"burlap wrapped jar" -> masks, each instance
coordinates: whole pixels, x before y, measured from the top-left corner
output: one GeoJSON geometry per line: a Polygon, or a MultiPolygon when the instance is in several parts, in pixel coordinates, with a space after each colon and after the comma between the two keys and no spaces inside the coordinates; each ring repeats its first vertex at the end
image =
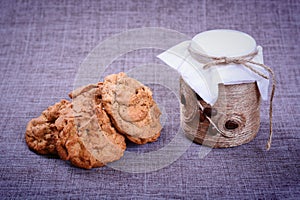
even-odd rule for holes
{"type": "Polygon", "coordinates": [[[183,42],[169,49],[158,56],[162,60],[180,73],[181,125],[186,135],[195,142],[217,148],[221,148],[237,146],[251,141],[256,135],[259,129],[260,121],[260,105],[261,99],[268,100],[269,74],[272,78],[272,88],[270,102],[270,127],[269,138],[266,149],[270,149],[272,134],[272,104],[275,88],[275,77],[271,68],[263,64],[263,58],[262,47],[257,45],[255,40],[249,35],[245,33],[233,30],[212,30],[197,34],[192,40],[183,42]]]}
{"type": "Polygon", "coordinates": [[[259,129],[260,121],[260,95],[256,83],[246,83],[230,85],[219,84],[219,92],[218,99],[212,107],[203,100],[200,96],[196,94],[184,80],[180,79],[181,116],[181,125],[187,137],[198,143],[210,146],[216,148],[220,148],[237,146],[251,141],[256,135],[259,129]],[[205,116],[205,115],[212,117],[211,118],[217,126],[222,132],[218,132],[205,116]],[[199,102],[204,107],[203,111],[199,106],[199,102]]]}

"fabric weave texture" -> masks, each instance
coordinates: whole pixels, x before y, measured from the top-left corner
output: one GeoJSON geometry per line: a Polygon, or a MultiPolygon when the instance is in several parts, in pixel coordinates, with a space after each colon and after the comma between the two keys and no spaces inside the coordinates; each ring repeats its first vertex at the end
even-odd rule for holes
{"type": "MultiPolygon", "coordinates": [[[[299,62],[300,58],[300,0],[253,0],[249,1],[239,0],[180,0],[176,1],[166,0],[120,1],[116,0],[86,1],[38,1],[32,0],[14,1],[0,0],[0,116],[0,195],[1,199],[171,199],[300,199],[300,112],[300,78],[299,62]],[[214,149],[203,158],[199,158],[200,145],[192,144],[180,158],[165,168],[147,173],[129,173],[113,169],[108,166],[90,170],[85,170],[73,167],[69,164],[51,156],[40,156],[29,150],[24,139],[25,128],[29,120],[40,115],[43,110],[64,98],[73,90],[74,81],[80,64],[85,58],[101,41],[128,30],[142,27],[161,27],[175,30],[192,37],[202,31],[221,28],[240,30],[253,36],[264,49],[264,62],[275,70],[277,81],[277,88],[274,100],[273,119],[274,135],[270,151],[265,150],[269,130],[268,117],[268,101],[263,102],[261,108],[261,125],[257,137],[249,143],[238,147],[223,149],[214,149]]],[[[142,153],[161,148],[172,140],[179,127],[180,113],[178,95],[159,84],[148,84],[153,91],[155,100],[165,107],[165,125],[160,138],[156,143],[140,146],[129,144],[127,150],[142,153]]],[[[129,72],[136,65],[160,61],[154,57],[163,51],[158,49],[141,49],[127,54],[114,61],[105,71],[100,80],[106,75],[122,71],[129,72]]]]}

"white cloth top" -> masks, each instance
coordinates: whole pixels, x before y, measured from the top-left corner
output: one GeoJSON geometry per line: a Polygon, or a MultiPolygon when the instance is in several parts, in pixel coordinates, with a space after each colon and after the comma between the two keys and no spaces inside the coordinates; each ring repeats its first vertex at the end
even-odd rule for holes
{"type": "MultiPolygon", "coordinates": [[[[252,60],[259,63],[263,63],[263,55],[261,46],[256,46],[255,40],[250,36],[241,32],[230,30],[214,30],[201,33],[197,35],[191,40],[180,43],[174,46],[157,56],[168,65],[178,71],[187,84],[208,103],[212,105],[215,103],[218,97],[218,84],[222,83],[226,85],[231,84],[248,83],[256,81],[263,101],[268,99],[268,92],[269,80],[264,78],[242,65],[232,63],[230,64],[214,66],[208,69],[203,69],[204,64],[192,57],[188,49],[190,45],[193,49],[210,56],[223,57],[221,56],[232,57],[245,55],[251,53],[257,48],[258,53],[252,60]]],[[[268,77],[270,76],[266,70],[256,65],[250,64],[255,69],[268,77]]]]}

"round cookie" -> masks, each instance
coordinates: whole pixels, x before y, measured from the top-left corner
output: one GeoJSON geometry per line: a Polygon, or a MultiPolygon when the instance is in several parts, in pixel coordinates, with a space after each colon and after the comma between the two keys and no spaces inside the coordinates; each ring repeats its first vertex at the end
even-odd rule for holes
{"type": "Polygon", "coordinates": [[[30,121],[29,122],[26,129],[25,137],[28,147],[34,151],[40,154],[57,154],[56,148],[55,145],[57,141],[58,137],[58,131],[54,123],[59,116],[59,114],[60,110],[64,108],[68,105],[70,104],[70,102],[66,100],[62,100],[54,105],[47,108],[48,109],[42,112],[42,113],[39,117],[35,118],[30,121]]]}
{"type": "Polygon", "coordinates": [[[156,141],[160,134],[162,127],[160,123],[160,119],[161,112],[152,97],[152,93],[149,88],[136,80],[127,76],[124,72],[117,74],[113,74],[106,77],[102,87],[102,99],[104,108],[111,118],[114,125],[120,133],[122,133],[130,140],[135,143],[140,144],[156,141]]]}
{"type": "Polygon", "coordinates": [[[99,88],[97,85],[90,85],[80,88],[71,93],[69,97],[73,98],[72,104],[62,110],[61,110],[59,118],[54,122],[59,132],[56,146],[59,156],[64,160],[69,160],[75,166],[88,169],[94,167],[99,167],[119,159],[122,157],[126,148],[125,138],[117,132],[112,126],[109,118],[106,113],[102,108],[101,101],[101,96],[99,88]]]}

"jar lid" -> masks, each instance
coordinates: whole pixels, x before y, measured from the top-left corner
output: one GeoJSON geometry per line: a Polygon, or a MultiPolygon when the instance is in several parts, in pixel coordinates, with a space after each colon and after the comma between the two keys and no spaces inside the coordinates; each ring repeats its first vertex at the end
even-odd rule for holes
{"type": "MultiPolygon", "coordinates": [[[[262,47],[256,45],[256,41],[249,35],[240,31],[219,29],[217,30],[211,30],[200,33],[191,40],[180,43],[174,46],[157,56],[168,65],[178,71],[186,83],[199,95],[208,103],[212,105],[215,103],[218,97],[218,84],[222,83],[226,85],[231,84],[238,84],[243,83],[256,82],[263,100],[268,100],[268,90],[269,80],[262,77],[241,64],[232,63],[224,64],[219,64],[208,69],[204,69],[203,66],[211,61],[207,60],[200,61],[192,56],[190,49],[197,52],[210,56],[219,57],[234,57],[246,55],[254,51],[258,51],[258,54],[253,57],[252,61],[263,64],[263,60],[262,47]]],[[[268,77],[268,72],[264,69],[256,65],[249,65],[262,74],[268,77]]]]}
{"type": "Polygon", "coordinates": [[[226,56],[227,57],[236,57],[245,55],[255,51],[256,46],[256,42],[254,38],[247,34],[239,31],[234,30],[222,29],[218,29],[216,30],[212,30],[203,32],[194,36],[191,44],[193,48],[204,52],[208,55],[218,57],[226,56]]]}

